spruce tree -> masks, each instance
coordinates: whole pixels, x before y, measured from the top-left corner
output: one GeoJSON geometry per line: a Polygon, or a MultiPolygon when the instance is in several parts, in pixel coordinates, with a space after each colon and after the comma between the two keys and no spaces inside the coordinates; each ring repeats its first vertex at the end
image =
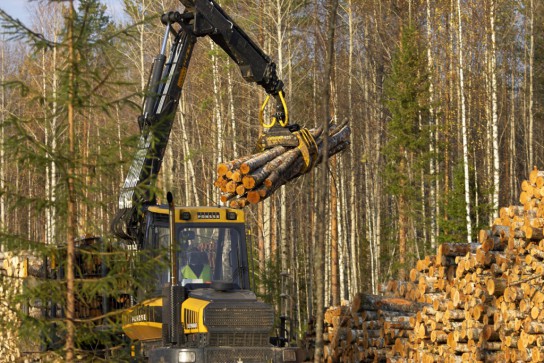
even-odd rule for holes
{"type": "Polygon", "coordinates": [[[137,290],[146,290],[144,284],[162,262],[161,258],[134,258],[134,253],[125,244],[110,237],[106,228],[113,213],[105,214],[106,221],[98,219],[104,210],[112,210],[118,200],[110,185],[117,185],[119,179],[112,169],[122,169],[115,137],[110,130],[118,130],[111,117],[115,108],[136,114],[131,105],[138,95],[126,94],[125,70],[117,52],[132,29],[118,29],[106,15],[106,7],[98,0],[80,0],[76,9],[73,3],[52,2],[63,15],[63,25],[56,41],[29,29],[0,10],[3,31],[13,40],[27,42],[30,52],[19,76],[2,84],[10,92],[19,94],[21,101],[1,126],[7,137],[3,146],[7,156],[17,167],[17,179],[27,179],[36,186],[29,191],[18,181],[0,192],[6,195],[11,213],[20,217],[13,223],[0,226],[0,239],[4,253],[3,259],[9,267],[0,280],[1,316],[10,316],[10,320],[1,319],[2,328],[12,330],[20,339],[14,342],[13,356],[18,357],[25,351],[31,351],[44,360],[76,361],[101,359],[128,360],[129,356],[120,333],[121,313],[137,290]],[[50,71],[58,74],[56,83],[44,80],[38,87],[33,81],[32,65],[42,59],[52,58],[54,53],[58,59],[50,71]],[[46,245],[42,229],[45,212],[52,207],[56,210],[55,217],[56,233],[46,245]],[[55,199],[39,190],[46,172],[53,164],[56,170],[55,199]],[[52,118],[59,121],[48,137],[57,139],[58,147],[53,149],[43,134],[52,118]],[[143,277],[135,282],[134,275],[143,277]]]}
{"type": "Polygon", "coordinates": [[[427,115],[428,85],[425,63],[425,54],[421,45],[418,31],[412,25],[403,26],[399,46],[393,57],[390,70],[385,79],[384,86],[385,103],[390,115],[386,128],[387,138],[384,148],[384,152],[387,161],[386,170],[387,192],[394,197],[396,216],[398,235],[399,277],[403,278],[407,254],[413,253],[416,236],[409,234],[409,227],[422,221],[421,211],[423,202],[420,197],[421,175],[427,174],[425,168],[427,164],[427,148],[429,140],[429,130],[423,121],[427,115]]]}

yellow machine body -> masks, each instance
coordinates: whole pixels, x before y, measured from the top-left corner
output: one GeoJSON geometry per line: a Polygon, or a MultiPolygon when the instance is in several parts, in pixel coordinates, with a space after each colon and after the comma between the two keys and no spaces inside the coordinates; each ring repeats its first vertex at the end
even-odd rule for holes
{"type": "MultiPolygon", "coordinates": [[[[205,225],[206,224],[221,223],[245,223],[245,213],[241,210],[216,207],[176,207],[175,218],[175,223],[197,223],[205,225]]],[[[168,215],[169,211],[166,206],[150,206],[148,209],[149,212],[159,214],[168,215]]]]}
{"type": "Polygon", "coordinates": [[[162,308],[162,298],[155,298],[144,302],[131,308],[125,313],[123,315],[123,330],[128,337],[133,340],[157,340],[162,338],[162,323],[159,312],[162,308]]]}
{"type": "Polygon", "coordinates": [[[211,302],[197,299],[193,298],[189,298],[182,304],[181,315],[181,319],[185,335],[186,334],[202,333],[206,333],[209,331],[204,324],[204,309],[211,302]]]}
{"type": "MultiPolygon", "coordinates": [[[[131,340],[146,341],[160,340],[162,336],[162,314],[163,298],[159,296],[144,301],[127,310],[123,315],[122,319],[123,323],[122,328],[125,333],[131,340]]],[[[241,210],[217,207],[175,207],[175,223],[177,227],[200,228],[228,228],[235,225],[243,225],[245,221],[245,213],[241,210]]],[[[180,315],[185,334],[204,333],[208,332],[203,322],[203,310],[209,302],[193,298],[189,298],[183,302],[180,315]]],[[[153,221],[168,216],[169,212],[168,207],[163,205],[149,206],[146,212],[153,221]]]]}

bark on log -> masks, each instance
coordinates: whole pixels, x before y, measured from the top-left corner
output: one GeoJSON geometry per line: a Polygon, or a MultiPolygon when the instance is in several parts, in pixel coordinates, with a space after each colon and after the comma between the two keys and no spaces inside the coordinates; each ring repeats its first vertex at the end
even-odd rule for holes
{"type": "MultiPolygon", "coordinates": [[[[471,361],[492,362],[544,362],[544,293],[541,288],[544,281],[544,239],[540,235],[544,222],[543,193],[535,192],[536,186],[528,182],[523,191],[530,196],[525,205],[520,207],[513,206],[501,209],[500,223],[480,232],[479,243],[475,249],[468,244],[444,244],[438,250],[436,256],[428,256],[416,262],[415,267],[410,270],[410,281],[390,281],[384,290],[387,296],[357,294],[353,297],[349,317],[363,330],[363,338],[359,337],[350,347],[348,340],[336,347],[343,352],[334,355],[348,361],[374,361],[373,349],[381,349],[389,361],[432,362],[436,361],[451,362],[471,361]],[[418,300],[429,302],[416,309],[403,309],[399,306],[418,304],[418,300]],[[353,346],[365,347],[355,360],[351,354],[353,346]],[[396,300],[404,303],[387,304],[396,300]],[[388,311],[388,306],[395,306],[394,310],[388,311]],[[380,338],[373,338],[380,333],[380,338]]],[[[541,178],[544,186],[544,171],[537,178],[541,178]]]]}
{"type": "MultiPolygon", "coordinates": [[[[247,193],[262,186],[267,188],[265,192],[261,191],[258,196],[253,193],[248,199],[253,203],[257,203],[271,195],[280,187],[308,171],[305,161],[299,148],[290,148],[278,146],[258,154],[246,156],[218,166],[218,180],[213,184],[221,189],[223,193],[236,193],[245,198],[247,193]],[[227,183],[223,182],[220,178],[228,179],[227,183]]],[[[321,128],[310,131],[315,140],[318,147],[316,159],[311,166],[318,165],[326,151],[330,157],[346,148],[349,144],[350,130],[346,123],[342,125],[334,125],[330,128],[330,132],[327,136],[329,140],[329,150],[323,150],[323,137],[321,128]]],[[[230,195],[221,200],[229,200],[230,195]]],[[[238,204],[230,202],[233,207],[238,204]]],[[[245,206],[245,203],[237,203],[245,206]]]]}

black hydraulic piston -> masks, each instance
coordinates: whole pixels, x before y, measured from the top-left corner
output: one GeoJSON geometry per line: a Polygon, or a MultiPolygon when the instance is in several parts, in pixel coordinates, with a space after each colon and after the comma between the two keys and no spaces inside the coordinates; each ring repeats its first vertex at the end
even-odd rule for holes
{"type": "Polygon", "coordinates": [[[150,115],[154,115],[156,111],[155,105],[159,97],[159,89],[163,75],[163,71],[166,60],[166,47],[170,29],[170,24],[167,24],[164,36],[160,54],[155,57],[153,64],[150,81],[149,81],[145,100],[144,109],[143,116],[144,114],[144,119],[148,119],[150,115]]]}

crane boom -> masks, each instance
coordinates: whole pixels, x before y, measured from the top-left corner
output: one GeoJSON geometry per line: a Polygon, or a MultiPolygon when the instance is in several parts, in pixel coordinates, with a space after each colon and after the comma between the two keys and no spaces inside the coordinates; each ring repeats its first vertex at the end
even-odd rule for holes
{"type": "Polygon", "coordinates": [[[278,77],[275,64],[225,12],[214,0],[180,0],[185,7],[184,13],[170,12],[162,16],[161,20],[165,26],[165,33],[160,53],[154,61],[145,97],[142,115],[139,116],[140,136],[136,153],[120,193],[118,211],[111,224],[113,233],[120,238],[135,241],[139,241],[142,234],[143,208],[156,203],[153,186],[160,170],[162,162],[194,47],[198,37],[208,36],[226,52],[239,67],[243,78],[249,82],[254,82],[261,86],[268,94],[276,99],[277,104],[275,117],[281,121],[286,118],[286,107],[283,98],[283,83],[278,77]],[[173,34],[173,41],[167,60],[166,51],[167,39],[173,34]]]}

